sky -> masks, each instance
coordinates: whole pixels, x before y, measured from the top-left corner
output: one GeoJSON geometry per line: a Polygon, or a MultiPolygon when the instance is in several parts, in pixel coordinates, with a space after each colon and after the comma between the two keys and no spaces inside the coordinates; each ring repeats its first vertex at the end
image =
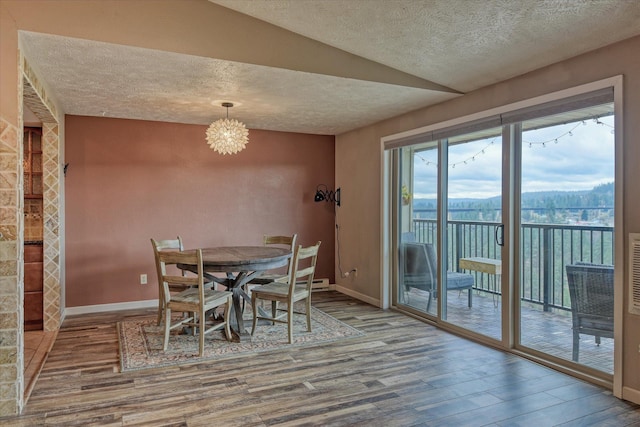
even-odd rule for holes
{"type": "MultiPolygon", "coordinates": [[[[559,125],[523,133],[522,166],[522,192],[551,191],[568,191],[589,190],[598,185],[614,181],[614,152],[613,115],[598,119],[600,123],[590,120],[559,125]]],[[[499,196],[501,192],[502,156],[501,137],[492,138],[455,145],[449,148],[449,198],[486,198],[499,196]]],[[[414,168],[414,199],[422,198],[435,199],[437,191],[437,149],[416,154],[414,168]]]]}

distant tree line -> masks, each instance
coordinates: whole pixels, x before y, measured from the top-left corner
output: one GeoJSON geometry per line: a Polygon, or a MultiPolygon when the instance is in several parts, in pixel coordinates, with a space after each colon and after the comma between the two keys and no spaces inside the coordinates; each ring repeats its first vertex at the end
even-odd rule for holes
{"type": "MultiPolygon", "coordinates": [[[[614,182],[601,184],[588,191],[551,191],[523,193],[521,197],[522,205],[522,220],[526,222],[551,223],[573,221],[588,221],[609,222],[608,219],[613,219],[614,194],[614,182]]],[[[487,221],[500,221],[501,197],[493,197],[485,199],[450,199],[448,207],[450,220],[487,221]]],[[[415,199],[412,204],[416,218],[435,219],[437,205],[435,199],[415,199]]]]}

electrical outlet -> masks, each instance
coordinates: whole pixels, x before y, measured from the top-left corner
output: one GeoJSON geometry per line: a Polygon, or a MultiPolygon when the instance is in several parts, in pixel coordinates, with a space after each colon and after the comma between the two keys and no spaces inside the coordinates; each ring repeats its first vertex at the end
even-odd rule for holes
{"type": "Polygon", "coordinates": [[[349,278],[352,273],[354,274],[354,277],[357,277],[357,268],[354,268],[348,271],[343,274],[343,277],[347,278],[348,276],[349,278]]]}
{"type": "Polygon", "coordinates": [[[140,284],[147,284],[147,274],[141,274],[140,277],[140,284]]]}

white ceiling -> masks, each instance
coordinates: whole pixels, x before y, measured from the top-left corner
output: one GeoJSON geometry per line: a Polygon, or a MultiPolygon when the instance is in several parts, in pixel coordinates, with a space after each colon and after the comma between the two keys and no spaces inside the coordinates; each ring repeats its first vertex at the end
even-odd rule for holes
{"type": "Polygon", "coordinates": [[[640,1],[632,0],[235,0],[210,0],[214,3],[291,31],[291,38],[299,38],[298,34],[424,80],[425,84],[406,85],[379,80],[337,76],[321,72],[295,71],[294,67],[279,68],[31,32],[20,32],[21,44],[32,66],[42,77],[66,114],[113,117],[197,124],[208,124],[226,113],[219,105],[223,100],[237,103],[228,116],[244,121],[249,128],[322,134],[338,134],[445,100],[627,38],[640,34],[640,1]]]}

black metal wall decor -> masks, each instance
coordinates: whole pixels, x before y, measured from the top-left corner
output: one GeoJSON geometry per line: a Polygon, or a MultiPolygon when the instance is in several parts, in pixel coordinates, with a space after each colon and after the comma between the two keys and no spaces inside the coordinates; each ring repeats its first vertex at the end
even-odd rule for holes
{"type": "Polygon", "coordinates": [[[315,202],[323,202],[321,201],[330,202],[334,202],[338,206],[340,206],[340,188],[338,188],[334,191],[329,189],[325,184],[318,184],[314,199],[315,202]]]}

